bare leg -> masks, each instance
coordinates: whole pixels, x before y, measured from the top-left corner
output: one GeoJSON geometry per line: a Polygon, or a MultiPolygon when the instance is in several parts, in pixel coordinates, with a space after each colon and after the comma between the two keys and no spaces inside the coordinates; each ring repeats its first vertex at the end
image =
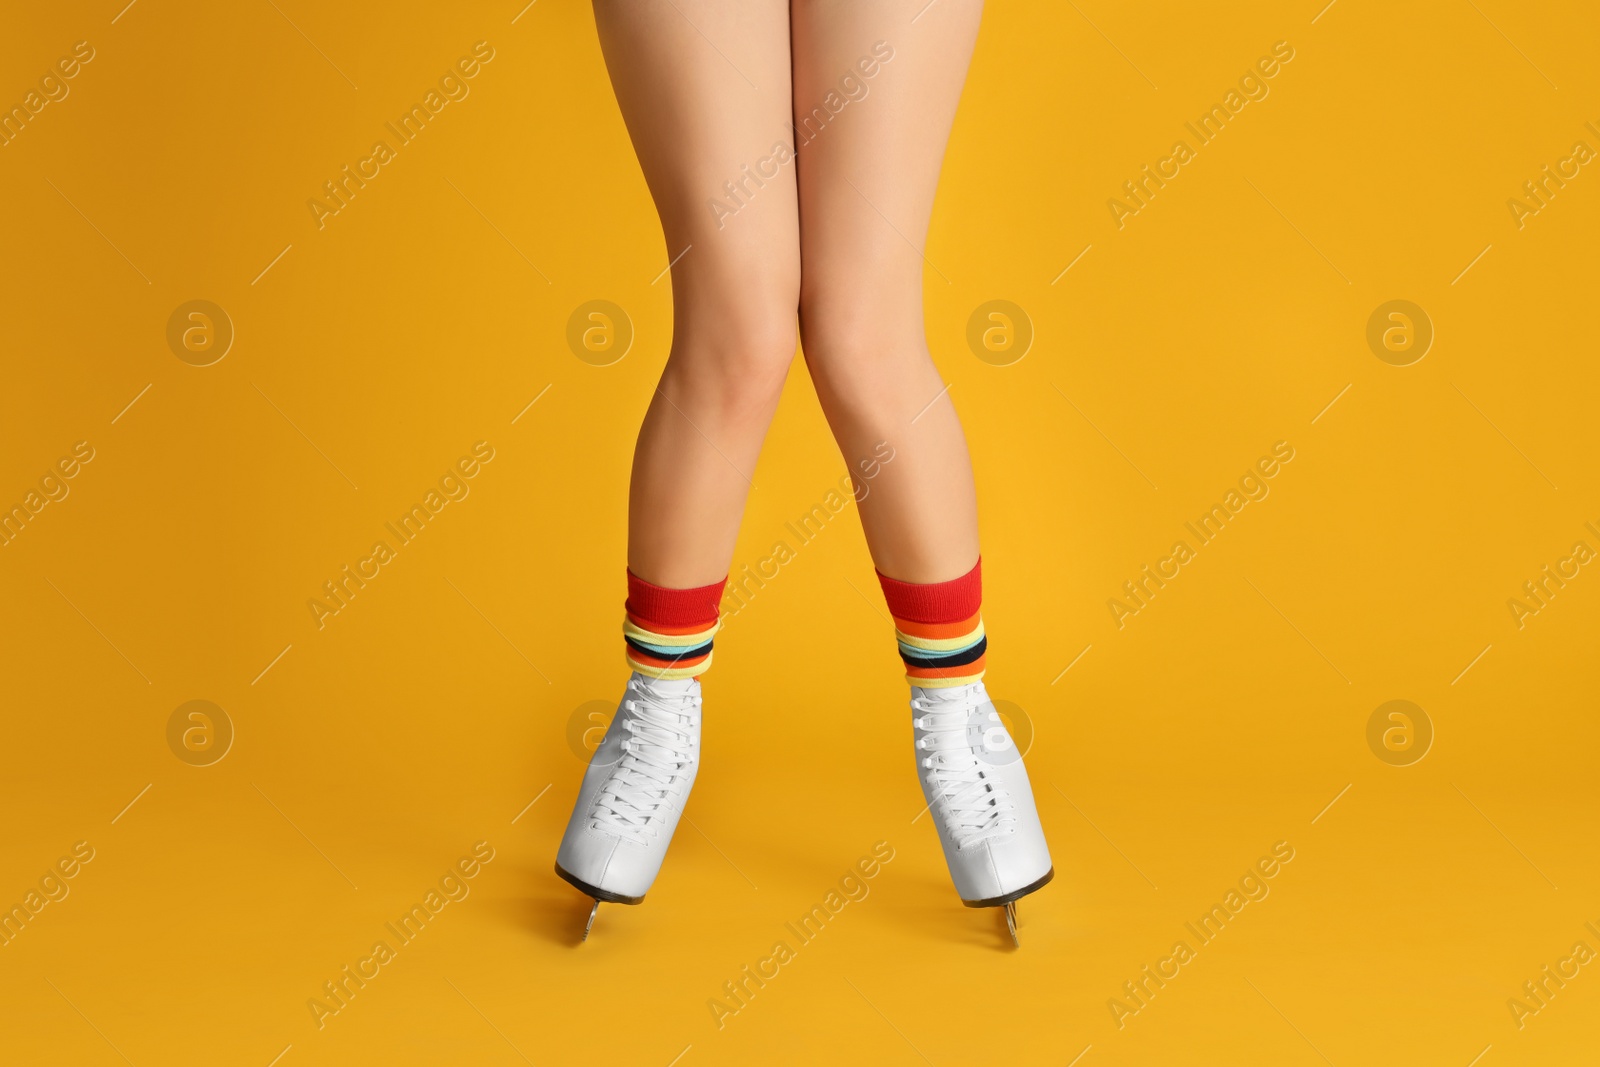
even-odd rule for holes
{"type": "Polygon", "coordinates": [[[926,347],[922,299],[924,245],[942,159],[979,25],[982,0],[940,0],[915,19],[923,0],[794,0],[791,12],[803,275],[800,308],[802,346],[827,418],[851,472],[884,441],[895,455],[870,481],[859,511],[877,568],[902,582],[929,583],[953,580],[969,571],[978,557],[977,513],[971,465],[959,419],[926,347]]]}
{"type": "Polygon", "coordinates": [[[758,454],[795,352],[799,262],[794,166],[774,159],[774,143],[786,139],[791,106],[788,0],[594,0],[597,26],[613,86],[661,219],[669,258],[689,249],[673,267],[674,336],[669,360],[638,436],[630,490],[628,567],[644,580],[674,589],[708,585],[726,576],[758,454]],[[723,185],[743,183],[732,197],[723,185]],[[759,170],[760,185],[745,175],[759,170]]]}

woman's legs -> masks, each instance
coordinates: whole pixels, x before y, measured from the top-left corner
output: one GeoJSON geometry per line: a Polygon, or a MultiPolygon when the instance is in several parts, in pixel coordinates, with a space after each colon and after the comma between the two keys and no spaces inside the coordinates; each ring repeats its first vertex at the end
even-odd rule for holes
{"type": "Polygon", "coordinates": [[[937,583],[965,576],[979,559],[977,513],[971,466],[959,419],[926,347],[922,299],[925,241],[942,159],[979,25],[982,0],[939,0],[916,17],[920,0],[894,4],[853,0],[793,0],[794,96],[803,270],[800,304],[801,344],[826,415],[853,476],[880,441],[893,448],[893,462],[880,465],[859,505],[867,540],[878,570],[905,583],[937,583]]]}
{"type": "Polygon", "coordinates": [[[639,904],[655,879],[697,773],[701,714],[698,674],[709,666],[720,595],[755,463],[795,351],[799,269],[795,182],[792,166],[772,159],[790,114],[788,1],[784,0],[594,0],[597,27],[616,95],[658,210],[673,266],[674,333],[671,353],[638,437],[631,485],[625,638],[633,674],[604,739],[590,761],[557,855],[556,872],[594,899],[590,926],[601,901],[639,904]]]}
{"type": "Polygon", "coordinates": [[[638,578],[672,589],[706,586],[726,577],[758,454],[795,352],[800,269],[794,167],[774,159],[774,143],[785,139],[791,112],[788,0],[594,0],[597,27],[615,92],[662,222],[668,258],[679,256],[672,270],[674,334],[670,357],[639,434],[631,481],[628,564],[638,578]]]}
{"type": "Polygon", "coordinates": [[[942,159],[979,25],[982,0],[938,0],[917,12],[920,0],[895,3],[842,0],[793,0],[792,13],[802,259],[801,343],[826,414],[852,475],[872,473],[859,462],[876,455],[879,441],[893,449],[891,462],[878,463],[859,508],[912,688],[913,736],[923,788],[958,895],[970,906],[1004,906],[1015,939],[1015,901],[1047,883],[1054,873],[1025,768],[981,681],[988,647],[982,620],[976,503],[971,466],[961,426],[926,346],[922,310],[923,250],[942,159]]]}

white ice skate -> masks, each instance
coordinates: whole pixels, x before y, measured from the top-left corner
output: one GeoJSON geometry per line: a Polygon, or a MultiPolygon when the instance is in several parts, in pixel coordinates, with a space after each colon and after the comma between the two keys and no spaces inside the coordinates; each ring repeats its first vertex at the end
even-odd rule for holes
{"type": "Polygon", "coordinates": [[[918,771],[956,890],[967,907],[1003,906],[1010,935],[1017,944],[1015,901],[1047,884],[1053,876],[1053,867],[1022,758],[980,681],[956,688],[912,688],[913,727],[918,771]]]}
{"type": "Polygon", "coordinates": [[[701,690],[697,679],[662,681],[634,673],[606,734],[591,759],[558,852],[555,872],[595,901],[582,937],[588,936],[601,902],[641,904],[660,868],[696,776],[701,728],[701,690]]]}

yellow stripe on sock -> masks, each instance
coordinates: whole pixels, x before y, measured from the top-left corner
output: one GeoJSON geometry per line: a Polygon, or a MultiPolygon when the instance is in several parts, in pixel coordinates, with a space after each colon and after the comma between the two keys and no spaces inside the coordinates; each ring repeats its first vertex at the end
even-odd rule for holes
{"type": "Polygon", "coordinates": [[[923,678],[906,675],[906,680],[910,685],[920,688],[950,688],[968,685],[982,680],[985,673],[981,670],[969,676],[949,678],[923,678]]]}
{"type": "Polygon", "coordinates": [[[670,647],[681,647],[688,648],[700,645],[711,639],[720,628],[720,620],[703,631],[691,634],[659,634],[640,627],[627,618],[624,622],[624,634],[646,644],[670,647]]]}

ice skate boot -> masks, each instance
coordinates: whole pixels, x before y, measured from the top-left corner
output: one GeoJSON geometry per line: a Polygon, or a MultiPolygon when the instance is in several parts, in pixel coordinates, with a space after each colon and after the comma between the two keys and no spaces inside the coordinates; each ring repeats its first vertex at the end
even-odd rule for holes
{"type": "Polygon", "coordinates": [[[660,869],[698,769],[701,716],[701,687],[696,679],[658,680],[634,672],[608,730],[591,759],[557,855],[556,873],[595,900],[583,936],[588,936],[601,903],[640,904],[660,869]]]}
{"type": "Polygon", "coordinates": [[[1017,943],[1016,900],[1043,887],[1053,876],[1053,867],[1022,758],[980,681],[962,686],[943,688],[912,688],[914,738],[919,775],[957,893],[968,907],[1003,907],[1012,942],[1017,943]]]}

